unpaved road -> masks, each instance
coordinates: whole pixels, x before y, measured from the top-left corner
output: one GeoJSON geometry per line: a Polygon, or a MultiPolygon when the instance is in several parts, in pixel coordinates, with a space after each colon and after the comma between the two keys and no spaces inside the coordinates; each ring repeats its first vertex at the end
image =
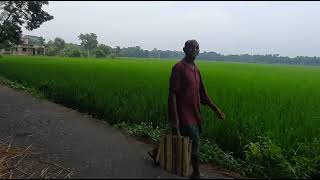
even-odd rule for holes
{"type": "MultiPolygon", "coordinates": [[[[27,93],[19,91],[0,85],[0,139],[13,135],[28,133],[33,135],[28,138],[21,136],[20,144],[26,145],[33,143],[35,147],[40,148],[48,154],[54,162],[59,164],[65,167],[74,169],[78,171],[72,178],[142,178],[182,178],[170,174],[153,165],[152,161],[146,153],[151,148],[148,145],[134,141],[130,141],[117,130],[106,123],[60,105],[38,98],[32,96],[27,93]]],[[[215,173],[208,176],[208,178],[224,178],[225,176],[215,173]]]]}

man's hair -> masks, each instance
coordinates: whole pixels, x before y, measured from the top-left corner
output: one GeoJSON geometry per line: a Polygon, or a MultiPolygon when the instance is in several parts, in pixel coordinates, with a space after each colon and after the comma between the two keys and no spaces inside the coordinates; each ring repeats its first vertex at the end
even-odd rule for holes
{"type": "Polygon", "coordinates": [[[188,40],[185,42],[185,46],[183,47],[185,47],[189,46],[191,42],[198,42],[196,40],[192,39],[193,40],[188,40]]]}

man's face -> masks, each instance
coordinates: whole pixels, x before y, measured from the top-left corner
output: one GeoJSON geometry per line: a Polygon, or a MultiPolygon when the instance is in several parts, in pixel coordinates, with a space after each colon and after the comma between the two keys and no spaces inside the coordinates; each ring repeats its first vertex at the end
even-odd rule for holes
{"type": "Polygon", "coordinates": [[[195,60],[196,57],[199,53],[199,45],[197,41],[191,41],[185,48],[184,50],[188,59],[193,60],[195,60]]]}

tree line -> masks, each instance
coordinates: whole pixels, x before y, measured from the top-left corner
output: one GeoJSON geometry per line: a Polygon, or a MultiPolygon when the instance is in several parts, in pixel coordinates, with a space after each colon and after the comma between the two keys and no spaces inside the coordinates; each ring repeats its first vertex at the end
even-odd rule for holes
{"type": "Polygon", "coordinates": [[[182,58],[185,53],[178,51],[174,51],[166,50],[168,51],[157,50],[156,48],[151,51],[141,49],[139,46],[130,47],[126,47],[120,48],[119,46],[113,47],[105,44],[99,43],[97,39],[97,35],[95,33],[81,34],[77,36],[81,42],[80,44],[71,43],[67,43],[61,38],[57,36],[54,40],[50,40],[46,43],[42,43],[49,49],[47,55],[52,56],[80,57],[94,57],[98,58],[111,57],[126,57],[149,58],[155,58],[159,59],[164,58],[182,58]]]}
{"type": "MultiPolygon", "coordinates": [[[[93,33],[88,34],[80,34],[78,37],[82,44],[67,43],[61,38],[58,37],[53,40],[50,40],[46,45],[48,48],[48,55],[51,56],[83,57],[94,57],[98,58],[111,57],[131,57],[142,58],[165,59],[180,59],[184,57],[184,52],[180,51],[165,50],[159,50],[155,48],[151,51],[142,49],[140,46],[126,47],[121,48],[118,46],[114,47],[104,44],[99,44],[97,39],[97,35],[93,33]]],[[[292,58],[285,56],[281,56],[278,54],[254,55],[245,54],[235,55],[225,55],[214,52],[208,52],[204,51],[203,53],[199,53],[198,60],[219,61],[239,62],[254,63],[277,64],[289,64],[312,65],[320,65],[320,57],[299,56],[292,58]]]]}
{"type": "Polygon", "coordinates": [[[48,42],[43,44],[48,48],[48,50],[47,55],[52,56],[56,56],[77,57],[91,57],[102,58],[108,56],[113,56],[111,57],[119,56],[117,49],[104,44],[99,44],[97,39],[97,35],[93,33],[85,34],[81,33],[78,37],[81,42],[81,44],[70,43],[66,43],[64,39],[57,37],[53,40],[49,40],[48,42]]]}

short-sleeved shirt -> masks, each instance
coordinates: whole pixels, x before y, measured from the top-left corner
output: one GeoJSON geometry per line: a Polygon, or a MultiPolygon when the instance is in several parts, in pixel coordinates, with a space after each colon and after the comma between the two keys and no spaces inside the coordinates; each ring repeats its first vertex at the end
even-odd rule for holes
{"type": "MultiPolygon", "coordinates": [[[[196,65],[190,63],[183,59],[177,63],[173,66],[169,84],[169,93],[174,93],[176,96],[176,100],[177,110],[179,121],[180,127],[184,125],[189,125],[200,124],[202,121],[200,114],[200,103],[204,105],[208,104],[211,100],[207,95],[202,80],[200,72],[196,65]]],[[[169,99],[168,104],[168,111],[170,120],[173,120],[173,104],[169,99]]]]}

